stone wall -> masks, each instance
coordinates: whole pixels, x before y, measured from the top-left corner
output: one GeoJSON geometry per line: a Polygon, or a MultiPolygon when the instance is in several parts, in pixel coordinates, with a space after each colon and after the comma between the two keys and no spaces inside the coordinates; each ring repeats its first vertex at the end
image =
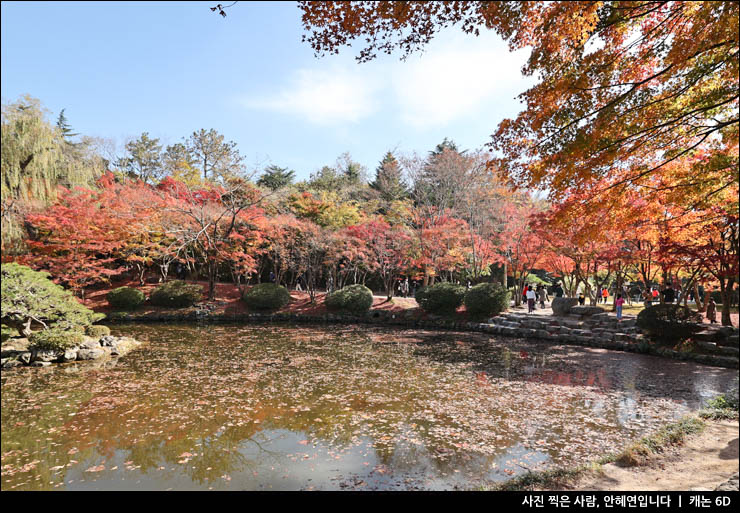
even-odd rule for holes
{"type": "Polygon", "coordinates": [[[7,343],[3,344],[1,356],[1,369],[8,369],[22,366],[45,367],[57,363],[65,363],[77,361],[102,360],[124,355],[141,344],[132,338],[107,335],[98,338],[86,337],[83,343],[65,350],[39,350],[30,345],[29,341],[25,338],[15,339],[10,339],[7,343]]]}

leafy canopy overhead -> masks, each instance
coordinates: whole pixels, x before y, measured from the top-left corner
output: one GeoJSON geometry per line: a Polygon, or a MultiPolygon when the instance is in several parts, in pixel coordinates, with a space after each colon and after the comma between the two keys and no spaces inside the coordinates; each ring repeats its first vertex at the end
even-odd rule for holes
{"type": "Polygon", "coordinates": [[[517,186],[549,188],[554,198],[561,198],[574,188],[591,187],[594,193],[609,191],[621,193],[632,186],[651,191],[656,185],[647,181],[653,173],[666,174],[665,165],[700,148],[712,147],[714,156],[702,176],[689,176],[670,187],[701,190],[706,197],[738,180],[738,2],[670,2],[660,1],[608,2],[378,2],[300,2],[303,24],[310,34],[304,38],[318,54],[337,53],[341,47],[365,41],[357,59],[361,62],[372,60],[380,52],[402,51],[403,58],[421,49],[443,28],[455,25],[477,36],[482,28],[493,29],[508,41],[512,49],[531,47],[532,53],[522,73],[537,76],[540,82],[520,96],[527,107],[516,119],[504,119],[488,145],[502,154],[495,166],[517,186]]]}

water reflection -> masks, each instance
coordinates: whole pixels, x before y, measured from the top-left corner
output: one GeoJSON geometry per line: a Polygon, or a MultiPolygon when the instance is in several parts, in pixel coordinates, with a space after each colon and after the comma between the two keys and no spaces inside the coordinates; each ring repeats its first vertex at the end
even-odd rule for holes
{"type": "Polygon", "coordinates": [[[299,328],[284,326],[158,326],[122,326],[115,331],[150,343],[104,368],[75,364],[49,369],[26,369],[2,374],[2,489],[434,489],[469,488],[483,481],[506,479],[525,471],[589,462],[697,406],[711,392],[727,390],[738,374],[731,371],[631,354],[494,338],[478,334],[387,330],[363,327],[299,328]]]}

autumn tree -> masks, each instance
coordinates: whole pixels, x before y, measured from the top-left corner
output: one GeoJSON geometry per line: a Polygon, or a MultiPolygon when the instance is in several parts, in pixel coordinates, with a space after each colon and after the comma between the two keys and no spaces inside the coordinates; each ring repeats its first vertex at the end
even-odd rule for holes
{"type": "Polygon", "coordinates": [[[518,195],[506,206],[505,215],[507,220],[501,235],[501,245],[500,249],[506,261],[508,273],[514,279],[514,295],[515,305],[520,305],[523,290],[531,271],[540,265],[544,256],[543,243],[537,230],[534,229],[531,220],[541,209],[541,205],[527,195],[518,195]]]}
{"type": "Polygon", "coordinates": [[[111,214],[117,209],[112,207],[116,200],[106,190],[100,191],[78,188],[71,190],[60,188],[58,202],[41,213],[27,214],[26,220],[37,235],[27,243],[31,251],[17,260],[36,269],[48,271],[55,281],[63,283],[84,298],[85,289],[91,285],[104,282],[123,271],[123,267],[116,262],[116,253],[126,242],[129,225],[126,219],[111,214]]]}
{"type": "Polygon", "coordinates": [[[181,200],[167,208],[173,223],[164,229],[177,240],[175,253],[178,254],[190,248],[192,254],[205,268],[208,281],[208,297],[211,301],[215,296],[215,287],[219,265],[230,261],[234,237],[239,238],[239,225],[248,222],[261,215],[261,210],[257,207],[264,197],[243,178],[234,177],[226,180],[224,185],[211,185],[204,187],[194,187],[178,182],[171,182],[168,186],[168,192],[181,200]]]}
{"type": "Polygon", "coordinates": [[[738,181],[738,7],[736,2],[681,2],[677,1],[595,2],[372,2],[300,2],[304,28],[310,33],[304,38],[318,54],[335,53],[359,39],[364,45],[356,59],[368,62],[378,54],[401,50],[403,57],[420,50],[444,27],[457,25],[466,33],[478,35],[482,29],[493,29],[508,41],[511,49],[532,48],[524,74],[538,77],[538,83],[520,96],[527,106],[515,120],[504,120],[492,138],[490,148],[503,154],[494,167],[516,185],[550,190],[552,198],[561,198],[573,188],[584,190],[599,181],[603,185],[590,191],[592,197],[606,192],[617,199],[629,186],[650,190],[644,182],[653,173],[668,173],[667,164],[705,145],[715,145],[712,161],[703,175],[689,175],[670,186],[683,191],[697,190],[708,196],[738,181]]]}
{"type": "Polygon", "coordinates": [[[293,215],[278,215],[268,219],[264,229],[264,238],[262,252],[264,256],[263,261],[269,262],[271,273],[272,271],[276,283],[280,284],[284,282],[284,276],[291,268],[292,263],[291,246],[291,242],[295,237],[298,230],[299,221],[293,215]]]}
{"type": "MultiPolygon", "coordinates": [[[[473,156],[466,155],[458,150],[454,144],[446,139],[424,158],[414,155],[403,159],[403,164],[411,181],[411,196],[414,203],[414,218],[413,225],[419,251],[424,256],[417,261],[428,266],[442,257],[437,255],[446,249],[438,245],[436,238],[440,229],[452,218],[458,219],[457,212],[465,209],[471,190],[475,188],[486,171],[484,162],[473,156]]],[[[436,270],[430,267],[423,270],[423,282],[426,287],[430,277],[436,274],[436,270]]],[[[470,230],[466,222],[465,226],[463,235],[470,230]]],[[[462,224],[456,222],[456,229],[462,228],[462,224]]]]}
{"type": "Polygon", "coordinates": [[[731,296],[740,274],[740,225],[736,211],[716,206],[702,212],[693,219],[683,219],[682,231],[687,232],[681,237],[665,243],[668,256],[677,259],[693,272],[694,277],[702,271],[706,272],[719,287],[722,304],[722,312],[721,321],[723,325],[731,326],[731,296]]]}
{"type": "Polygon", "coordinates": [[[408,250],[411,237],[407,230],[400,226],[393,226],[379,219],[348,227],[346,231],[346,235],[355,239],[359,253],[365,254],[369,270],[378,274],[382,281],[386,292],[386,296],[389,301],[393,296],[395,283],[402,273],[408,266],[408,250]]]}
{"type": "Polygon", "coordinates": [[[289,195],[288,201],[291,211],[299,218],[309,220],[323,227],[339,228],[356,224],[361,220],[362,216],[355,202],[351,201],[342,202],[336,191],[323,191],[316,195],[306,192],[289,195]]]}

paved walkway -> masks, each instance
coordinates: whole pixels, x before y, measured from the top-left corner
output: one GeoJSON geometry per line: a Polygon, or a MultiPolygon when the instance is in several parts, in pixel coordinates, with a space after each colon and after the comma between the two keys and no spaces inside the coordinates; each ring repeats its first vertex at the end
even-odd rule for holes
{"type": "MultiPolygon", "coordinates": [[[[535,306],[535,311],[530,315],[547,316],[553,316],[554,314],[549,302],[545,302],[545,309],[540,308],[539,302],[535,306]]],[[[514,306],[513,302],[508,312],[515,313],[521,313],[528,314],[527,304],[523,304],[518,307],[514,306]]],[[[606,304],[602,303],[595,305],[604,309],[607,314],[616,318],[616,312],[612,312],[612,304],[608,303],[606,304]]],[[[626,319],[636,318],[636,315],[624,313],[622,317],[626,319]]]]}

